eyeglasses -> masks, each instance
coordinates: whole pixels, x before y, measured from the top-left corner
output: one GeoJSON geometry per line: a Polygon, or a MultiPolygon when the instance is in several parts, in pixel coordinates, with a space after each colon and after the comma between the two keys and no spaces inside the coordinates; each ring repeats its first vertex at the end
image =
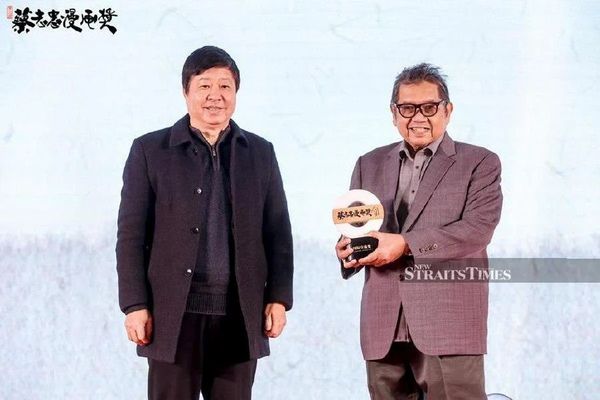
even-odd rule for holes
{"type": "Polygon", "coordinates": [[[431,102],[419,104],[415,104],[405,103],[401,104],[393,103],[398,110],[401,116],[405,118],[411,118],[416,115],[417,111],[421,111],[421,112],[424,117],[430,117],[436,114],[438,110],[438,106],[446,100],[441,100],[437,102],[431,102]]]}

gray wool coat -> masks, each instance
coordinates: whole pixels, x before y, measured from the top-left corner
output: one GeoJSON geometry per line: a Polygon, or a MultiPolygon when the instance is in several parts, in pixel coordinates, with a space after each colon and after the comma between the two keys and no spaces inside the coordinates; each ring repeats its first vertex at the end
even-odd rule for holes
{"type": "MultiPolygon", "coordinates": [[[[186,115],[171,127],[146,134],[134,140],[124,170],[118,224],[116,252],[120,307],[122,311],[141,305],[147,305],[153,316],[154,328],[152,343],[137,348],[138,355],[166,362],[174,362],[178,338],[199,246],[198,235],[193,234],[200,218],[197,203],[200,199],[202,179],[196,167],[199,156],[189,132],[190,117],[186,115]]],[[[268,338],[263,333],[263,313],[265,305],[272,302],[282,302],[288,311],[292,306],[293,250],[290,222],[282,180],[272,144],[260,137],[242,129],[231,119],[232,139],[230,174],[231,185],[234,276],[248,338],[249,358],[259,358],[269,354],[268,338]]]]}

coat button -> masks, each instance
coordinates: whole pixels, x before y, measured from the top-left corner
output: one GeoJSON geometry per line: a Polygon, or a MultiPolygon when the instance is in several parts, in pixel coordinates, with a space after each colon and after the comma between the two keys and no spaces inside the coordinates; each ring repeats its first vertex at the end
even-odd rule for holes
{"type": "Polygon", "coordinates": [[[185,273],[186,278],[187,277],[191,277],[193,273],[194,272],[190,269],[187,269],[185,273]]]}
{"type": "Polygon", "coordinates": [[[200,231],[198,227],[194,227],[191,229],[191,233],[196,234],[200,233],[198,232],[200,231]]]}
{"type": "Polygon", "coordinates": [[[199,152],[197,148],[194,148],[193,151],[194,154],[197,155],[198,155],[199,152]]]}
{"type": "Polygon", "coordinates": [[[198,196],[199,195],[202,193],[202,189],[200,188],[196,188],[195,192],[198,196]]]}

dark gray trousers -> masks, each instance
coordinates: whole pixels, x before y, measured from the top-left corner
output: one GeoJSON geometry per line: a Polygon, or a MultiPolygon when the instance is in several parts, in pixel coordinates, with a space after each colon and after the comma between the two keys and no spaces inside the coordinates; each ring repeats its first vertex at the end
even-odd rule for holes
{"type": "Polygon", "coordinates": [[[412,342],[395,342],[387,355],[382,360],[366,361],[368,388],[372,400],[482,400],[486,399],[483,355],[464,355],[432,356],[421,353],[412,342]]]}

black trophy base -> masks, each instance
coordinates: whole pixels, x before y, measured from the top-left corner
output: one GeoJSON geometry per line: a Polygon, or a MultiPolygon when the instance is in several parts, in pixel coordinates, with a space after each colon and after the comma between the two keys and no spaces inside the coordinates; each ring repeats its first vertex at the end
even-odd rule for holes
{"type": "Polygon", "coordinates": [[[351,239],[350,247],[353,249],[353,253],[349,255],[346,259],[347,262],[349,262],[356,259],[357,260],[365,257],[371,253],[377,248],[378,244],[378,239],[370,237],[360,237],[351,239]]]}

